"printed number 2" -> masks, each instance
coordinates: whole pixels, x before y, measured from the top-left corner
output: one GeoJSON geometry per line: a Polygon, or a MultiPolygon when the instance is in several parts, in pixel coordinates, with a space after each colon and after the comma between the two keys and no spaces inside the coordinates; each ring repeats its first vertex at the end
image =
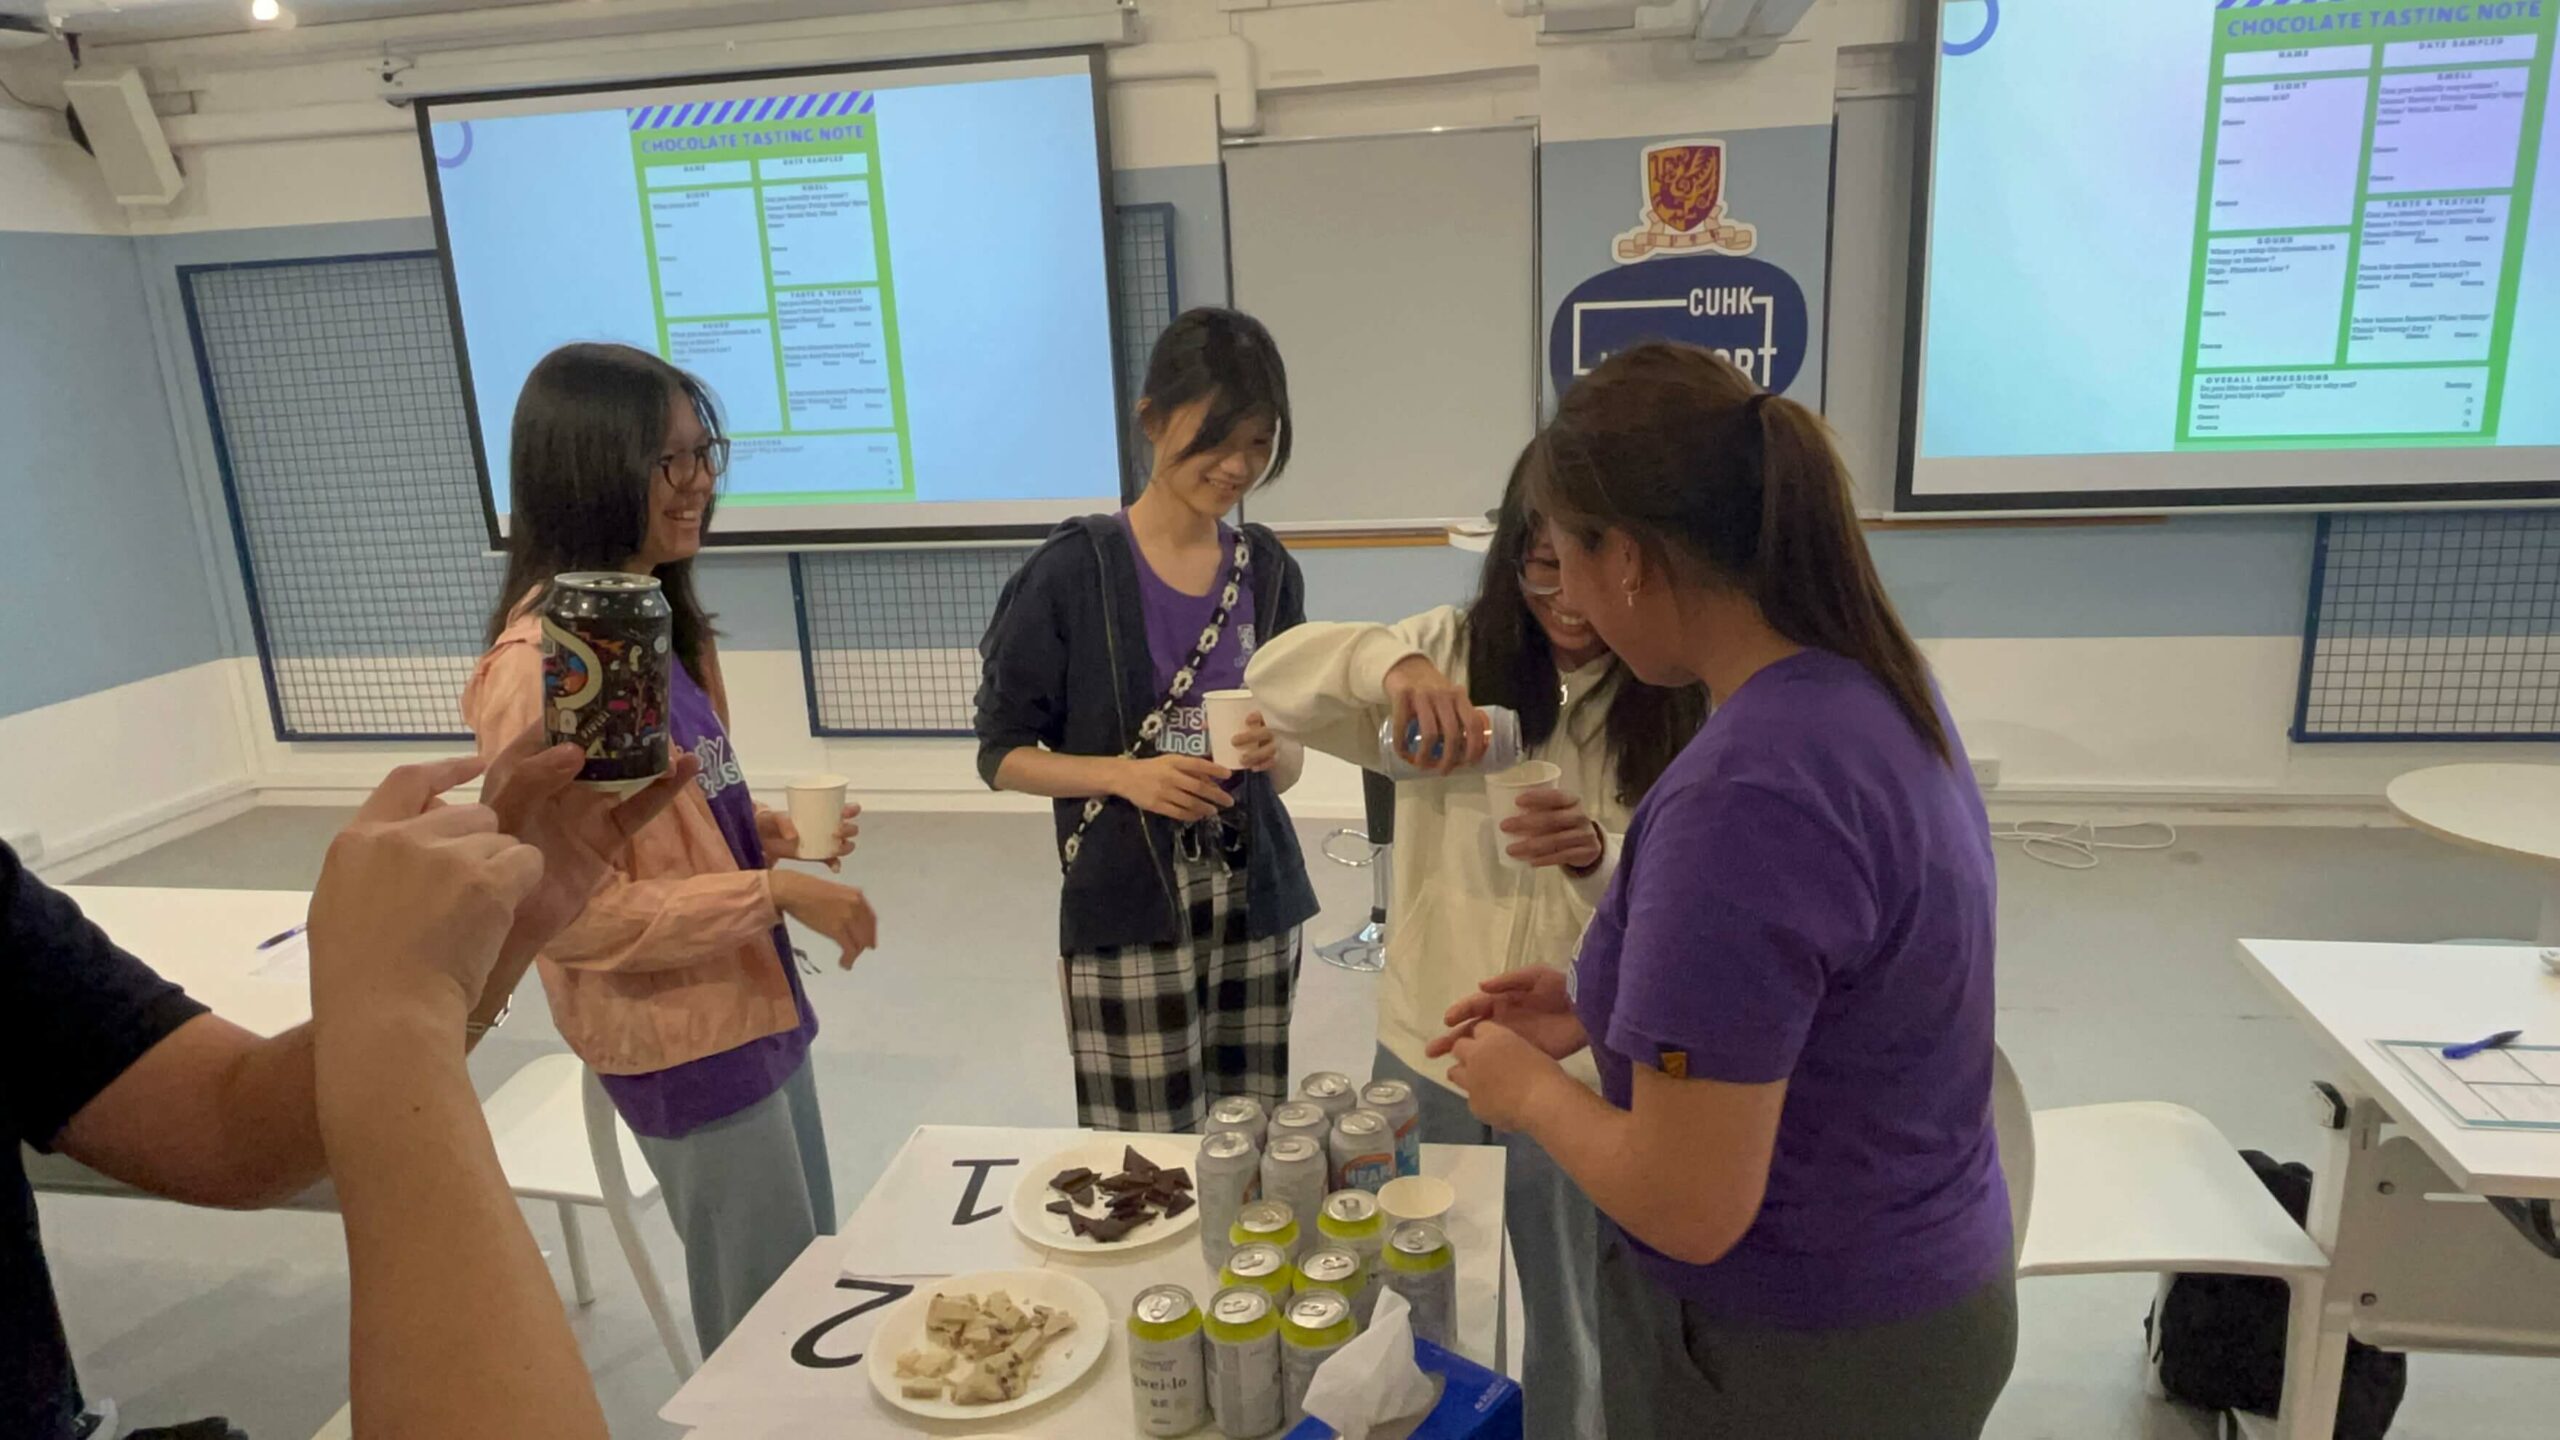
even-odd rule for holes
{"type": "Polygon", "coordinates": [[[832,1316],[813,1327],[795,1342],[790,1352],[792,1360],[801,1367],[818,1369],[847,1368],[860,1364],[865,1357],[860,1353],[842,1356],[821,1356],[817,1347],[829,1335],[848,1322],[913,1294],[915,1287],[860,1279],[840,1279],[834,1283],[836,1289],[868,1294],[872,1297],[852,1308],[832,1316]]]}

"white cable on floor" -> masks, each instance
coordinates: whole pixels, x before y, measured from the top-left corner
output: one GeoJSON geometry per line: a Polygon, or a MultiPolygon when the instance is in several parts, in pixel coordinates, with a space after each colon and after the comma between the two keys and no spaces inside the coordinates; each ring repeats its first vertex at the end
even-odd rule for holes
{"type": "Polygon", "coordinates": [[[2172,848],[2179,839],[2175,827],[2164,822],[2139,822],[2105,825],[2084,821],[2076,822],[2026,820],[1991,826],[1990,837],[1993,841],[2017,843],[2025,856],[2067,870],[2093,870],[2100,862],[2100,850],[2154,851],[2172,848]],[[2159,839],[2107,839],[2104,834],[2111,831],[2159,831],[2159,839]]]}

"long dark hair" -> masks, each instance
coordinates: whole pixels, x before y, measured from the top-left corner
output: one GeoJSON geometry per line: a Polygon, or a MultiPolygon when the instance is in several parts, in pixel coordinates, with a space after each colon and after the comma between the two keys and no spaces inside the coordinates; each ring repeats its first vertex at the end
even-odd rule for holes
{"type": "MultiPolygon", "coordinates": [[[[710,439],[723,437],[715,399],[701,380],[648,352],[619,344],[573,344],[554,350],[535,366],[521,391],[514,415],[510,451],[511,520],[506,574],[484,638],[490,644],[524,608],[528,591],[539,605],[555,575],[584,571],[618,570],[644,547],[650,522],[653,481],[669,432],[672,403],[689,403],[710,439]]],[[[716,631],[696,595],[690,559],[656,567],[654,573],[673,612],[675,652],[698,681],[707,683],[702,659],[716,631]]]]}
{"type": "MultiPolygon", "coordinates": [[[[1541,523],[1527,502],[1531,450],[1524,449],[1509,478],[1474,600],[1466,613],[1464,628],[1469,695],[1476,704],[1506,706],[1519,712],[1524,748],[1544,746],[1562,722],[1562,705],[1552,644],[1521,589],[1522,567],[1541,523]]],[[[1609,697],[1604,727],[1607,754],[1616,778],[1618,803],[1633,808],[1700,727],[1708,709],[1703,686],[1665,688],[1643,684],[1615,657],[1599,688],[1609,697]]]]}
{"type": "Polygon", "coordinates": [[[1591,544],[1608,528],[1622,528],[1653,553],[1676,552],[1714,583],[1747,594],[1770,626],[1789,641],[1842,655],[1864,666],[1890,694],[1911,725],[1943,760],[1954,753],[1934,702],[1925,662],[1898,617],[1872,564],[1852,503],[1847,474],[1821,418],[1790,399],[1762,392],[1732,364],[1699,347],[1656,342],[1610,357],[1565,393],[1555,418],[1533,443],[1530,495],[1533,506],[1591,544]]]}
{"type": "Polygon", "coordinates": [[[1142,414],[1162,418],[1205,397],[1211,402],[1200,426],[1177,460],[1190,458],[1224,444],[1239,425],[1255,419],[1269,419],[1277,429],[1273,460],[1263,485],[1277,480],[1288,464],[1293,438],[1285,365],[1269,330],[1256,318],[1231,308],[1201,307],[1184,311],[1161,333],[1153,347],[1141,389],[1142,414]]]}

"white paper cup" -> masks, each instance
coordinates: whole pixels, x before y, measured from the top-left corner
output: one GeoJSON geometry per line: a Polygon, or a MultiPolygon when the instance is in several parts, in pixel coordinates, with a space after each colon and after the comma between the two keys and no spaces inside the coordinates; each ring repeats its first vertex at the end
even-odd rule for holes
{"type": "Polygon", "coordinates": [[[1391,1230],[1395,1225],[1412,1221],[1442,1221],[1455,1205],[1455,1191],[1448,1181],[1429,1176],[1406,1176],[1389,1182],[1378,1190],[1377,1200],[1391,1230]]]}
{"type": "Polygon", "coordinates": [[[837,858],[836,834],[842,818],[849,781],[840,775],[813,776],[788,787],[788,810],[799,837],[796,858],[819,861],[837,858]]]}
{"type": "Polygon", "coordinates": [[[1235,736],[1244,728],[1247,717],[1254,711],[1254,695],[1250,689],[1231,689],[1207,692],[1203,697],[1202,703],[1210,748],[1210,757],[1215,763],[1233,770],[1241,767],[1241,756],[1235,743],[1235,736]]]}
{"type": "Polygon", "coordinates": [[[1487,776],[1486,783],[1496,859],[1503,865],[1515,869],[1532,869],[1528,862],[1513,857],[1508,853],[1514,837],[1500,829],[1501,824],[1517,812],[1521,797],[1531,792],[1556,790],[1562,771],[1553,761],[1533,760],[1487,776]]]}

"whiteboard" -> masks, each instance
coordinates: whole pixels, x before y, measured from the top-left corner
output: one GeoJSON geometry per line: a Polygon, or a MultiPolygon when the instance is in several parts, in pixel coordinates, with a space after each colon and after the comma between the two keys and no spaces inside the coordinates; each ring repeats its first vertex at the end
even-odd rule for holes
{"type": "Polygon", "coordinates": [[[1537,423],[1538,342],[1535,296],[1536,131],[1520,126],[1381,136],[1239,144],[1225,150],[1234,303],[1270,326],[1287,366],[1296,431],[1290,468],[1278,482],[1246,503],[1249,517],[1289,531],[1433,524],[1481,515],[1498,503],[1509,469],[1537,423]]]}

